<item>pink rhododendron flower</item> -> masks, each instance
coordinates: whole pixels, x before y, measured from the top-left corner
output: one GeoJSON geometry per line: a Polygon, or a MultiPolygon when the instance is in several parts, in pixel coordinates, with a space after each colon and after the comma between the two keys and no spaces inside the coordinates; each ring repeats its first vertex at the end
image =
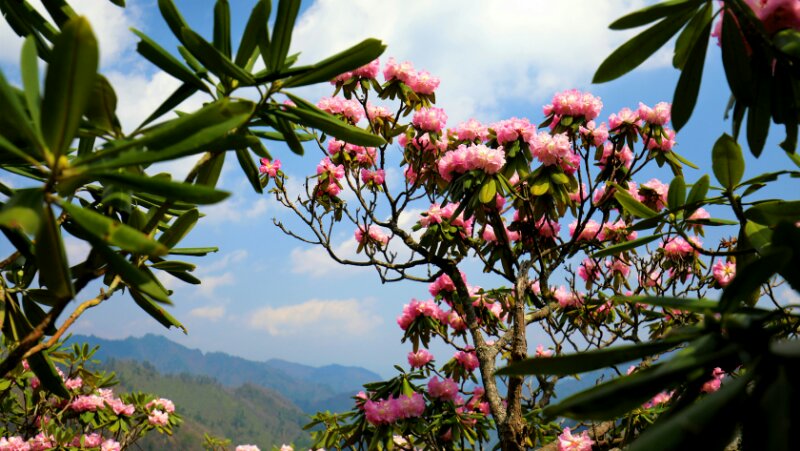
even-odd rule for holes
{"type": "Polygon", "coordinates": [[[736,267],[735,263],[731,262],[724,262],[719,260],[713,265],[712,269],[713,277],[721,287],[726,287],[731,281],[734,277],[736,273],[736,267]]]}
{"type": "Polygon", "coordinates": [[[374,120],[378,118],[385,118],[392,117],[392,114],[386,107],[378,105],[373,105],[370,101],[367,104],[367,116],[370,120],[374,120]]]}
{"type": "Polygon", "coordinates": [[[13,436],[8,438],[4,437],[0,437],[0,450],[5,451],[30,451],[30,445],[21,437],[13,436]]]}
{"type": "Polygon", "coordinates": [[[444,154],[438,163],[438,171],[441,177],[447,181],[451,181],[454,173],[464,173],[473,170],[480,170],[488,174],[494,174],[500,171],[506,163],[505,156],[502,147],[494,149],[481,144],[467,146],[462,144],[456,149],[444,154]]]}
{"type": "Polygon", "coordinates": [[[380,71],[380,63],[379,59],[376,59],[371,62],[353,71],[352,72],[353,76],[364,78],[376,78],[380,71]]]}
{"type": "Polygon", "coordinates": [[[599,266],[596,261],[590,258],[585,258],[581,263],[577,271],[577,275],[583,279],[586,283],[592,283],[598,280],[601,276],[601,272],[599,266]]]}
{"type": "Polygon", "coordinates": [[[117,415],[124,415],[131,416],[135,411],[135,406],[131,404],[126,404],[116,397],[112,399],[106,399],[105,401],[112,409],[117,415]]]}
{"type": "Polygon", "coordinates": [[[607,222],[602,225],[598,238],[601,241],[609,240],[615,242],[620,242],[634,240],[638,235],[636,231],[628,232],[628,225],[621,219],[620,219],[613,223],[607,222]]]}
{"type": "Polygon", "coordinates": [[[696,254],[692,246],[685,240],[681,237],[673,237],[662,242],[659,247],[663,249],[664,254],[667,258],[674,259],[679,259],[696,254]]]}
{"type": "Polygon", "coordinates": [[[661,137],[660,141],[654,137],[650,137],[646,139],[646,144],[648,149],[652,150],[657,149],[667,152],[673,150],[675,143],[675,131],[671,129],[663,128],[668,137],[661,137]]]}
{"type": "Polygon", "coordinates": [[[115,440],[111,439],[106,439],[108,440],[103,441],[101,445],[100,444],[101,450],[102,451],[120,451],[121,447],[120,443],[115,440]]]}
{"type": "Polygon", "coordinates": [[[641,195],[643,203],[656,211],[660,211],[666,206],[669,187],[669,185],[663,183],[659,180],[654,178],[642,185],[639,190],[639,194],[641,195]]]}
{"type": "Polygon", "coordinates": [[[79,377],[75,377],[77,378],[70,378],[65,381],[65,385],[67,389],[72,390],[78,389],[82,387],[83,383],[82,379],[79,377]]]}
{"type": "MultiPolygon", "coordinates": [[[[247,445],[238,445],[235,449],[235,451],[260,451],[260,449],[255,445],[245,444],[247,445]]],[[[283,451],[293,451],[292,447],[285,444],[281,446],[280,450],[283,451]]]]}
{"type": "Polygon", "coordinates": [[[71,445],[82,448],[92,448],[101,446],[103,439],[101,435],[97,433],[92,433],[81,436],[77,436],[72,440],[71,445]]]}
{"type": "Polygon", "coordinates": [[[619,151],[615,150],[615,145],[607,141],[603,147],[603,152],[599,161],[598,162],[598,166],[603,170],[610,162],[613,167],[621,167],[630,168],[633,160],[633,154],[629,147],[625,144],[619,151]]]}
{"type": "Polygon", "coordinates": [[[373,242],[385,246],[391,238],[382,232],[380,227],[374,225],[370,225],[365,233],[363,226],[359,225],[354,234],[356,241],[362,244],[366,244],[366,242],[373,242]]]}
{"type": "MultiPolygon", "coordinates": [[[[451,293],[456,290],[454,283],[450,277],[446,274],[442,274],[429,285],[429,293],[434,297],[439,295],[443,291],[451,293]]],[[[466,280],[465,276],[462,273],[462,279],[466,280]]]]}
{"type": "Polygon", "coordinates": [[[536,348],[535,355],[537,357],[550,357],[553,355],[553,351],[548,349],[545,349],[543,345],[539,344],[536,348]]]}
{"type": "Polygon", "coordinates": [[[572,156],[574,153],[572,150],[572,145],[566,133],[552,135],[546,132],[541,132],[529,141],[532,153],[544,166],[557,165],[563,165],[564,162],[572,163],[572,156]]]}
{"type": "Polygon", "coordinates": [[[637,112],[625,107],[617,113],[609,115],[609,126],[611,130],[617,129],[619,127],[623,125],[636,125],[640,119],[637,112]]]}
{"type": "Polygon", "coordinates": [[[70,408],[76,412],[95,411],[104,408],[105,403],[105,399],[100,396],[96,395],[83,395],[75,398],[70,404],[70,408]]]}
{"type": "Polygon", "coordinates": [[[670,400],[672,396],[672,392],[661,392],[656,395],[649,401],[642,406],[645,408],[650,408],[666,403],[670,400]]]}
{"type": "Polygon", "coordinates": [[[630,264],[619,257],[616,257],[611,260],[606,260],[605,264],[607,268],[611,270],[612,273],[618,273],[624,277],[628,277],[630,270],[630,264]]]}
{"type": "Polygon", "coordinates": [[[261,173],[265,173],[271,177],[276,177],[277,171],[281,169],[281,161],[277,159],[273,161],[266,158],[260,158],[261,165],[259,169],[261,173]]]}
{"type": "Polygon", "coordinates": [[[318,165],[316,171],[318,175],[326,174],[330,175],[333,179],[340,179],[344,177],[345,173],[344,166],[342,165],[334,165],[331,161],[329,157],[325,157],[318,165]]]}
{"type": "Polygon", "coordinates": [[[463,318],[463,317],[459,315],[456,311],[451,310],[447,315],[446,319],[449,326],[455,330],[456,332],[460,332],[466,330],[466,323],[463,318]]]}
{"type": "Polygon", "coordinates": [[[654,125],[664,125],[670,120],[671,108],[671,104],[666,102],[660,102],[653,107],[652,108],[640,102],[638,112],[639,118],[649,124],[654,125]]]}
{"type": "Polygon", "coordinates": [[[460,141],[487,141],[489,134],[488,128],[475,119],[471,119],[461,123],[450,131],[451,135],[454,135],[460,141]]]}
{"type": "Polygon", "coordinates": [[[435,375],[428,383],[428,392],[431,397],[447,401],[454,401],[458,393],[458,386],[452,378],[446,378],[440,381],[435,375]]]}
{"type": "MultiPolygon", "coordinates": [[[[590,241],[597,238],[600,232],[600,224],[593,220],[588,220],[583,229],[576,239],[578,241],[590,241]]],[[[570,236],[574,237],[578,224],[576,219],[569,226],[569,230],[570,236]]]]}
{"type": "Polygon", "coordinates": [[[599,114],[603,106],[599,97],[596,97],[589,93],[583,93],[575,89],[564,91],[565,92],[556,93],[552,100],[552,105],[544,108],[546,116],[552,112],[559,116],[582,116],[587,120],[595,119],[599,114]]]}
{"type": "Polygon", "coordinates": [[[717,367],[712,371],[712,379],[704,383],[700,390],[706,393],[711,393],[716,391],[720,389],[722,380],[726,374],[721,368],[717,367]]]}
{"type": "Polygon", "coordinates": [[[440,133],[445,127],[447,119],[447,115],[442,108],[431,107],[429,108],[422,108],[413,115],[412,124],[421,130],[426,131],[440,133]]]}
{"type": "Polygon", "coordinates": [[[588,121],[587,123],[579,127],[579,133],[584,140],[589,142],[596,147],[604,146],[609,136],[608,126],[604,122],[599,125],[596,125],[595,121],[588,121]]]}
{"type": "Polygon", "coordinates": [[[455,360],[466,370],[470,373],[479,367],[479,362],[477,357],[474,351],[458,351],[454,356],[455,360]]]}
{"type": "Polygon", "coordinates": [[[583,301],[579,295],[575,293],[570,291],[563,286],[559,286],[553,293],[554,296],[558,303],[561,308],[576,307],[582,305],[583,301]]]}
{"type": "Polygon", "coordinates": [[[279,451],[294,451],[293,447],[289,445],[283,444],[282,445],[279,451]]]}
{"type": "Polygon", "coordinates": [[[383,184],[385,180],[385,170],[379,169],[374,171],[365,169],[362,169],[361,174],[362,181],[366,184],[379,185],[383,184]]]}
{"type": "Polygon", "coordinates": [[[530,123],[528,119],[512,117],[511,119],[504,120],[493,123],[489,127],[490,131],[494,133],[497,141],[501,145],[513,142],[520,138],[527,142],[534,138],[536,133],[536,127],[530,123]]]}
{"type": "Polygon", "coordinates": [[[556,238],[560,230],[560,225],[555,221],[553,221],[543,216],[543,217],[536,221],[535,226],[539,235],[543,237],[550,238],[556,238]]]}
{"type": "Polygon", "coordinates": [[[322,99],[316,104],[319,108],[329,113],[341,115],[354,123],[359,122],[364,116],[364,109],[360,103],[357,100],[351,99],[350,100],[338,97],[327,97],[322,99]]]}
{"type": "Polygon", "coordinates": [[[167,413],[175,413],[175,408],[174,404],[171,400],[164,398],[159,398],[146,403],[146,409],[158,408],[162,410],[167,413]]]}
{"type": "Polygon", "coordinates": [[[425,403],[423,395],[415,392],[411,396],[401,395],[397,398],[393,399],[390,398],[390,402],[396,419],[402,419],[415,418],[421,416],[425,409],[425,403]]]}
{"type": "Polygon", "coordinates": [[[420,368],[424,366],[428,363],[433,360],[433,356],[430,352],[425,349],[420,349],[416,352],[409,352],[407,357],[409,364],[412,368],[420,368]]]}
{"type": "Polygon", "coordinates": [[[563,432],[558,437],[558,451],[591,451],[594,442],[590,437],[587,431],[583,431],[580,435],[573,435],[570,430],[570,428],[564,428],[563,432]]]}
{"type": "Polygon", "coordinates": [[[153,409],[148,416],[148,422],[153,425],[158,426],[167,426],[169,418],[169,414],[157,409],[153,409]]]}
{"type": "Polygon", "coordinates": [[[427,95],[433,94],[440,84],[440,79],[432,75],[426,71],[420,71],[413,74],[410,78],[407,83],[409,86],[415,93],[427,95]]]}
{"type": "Polygon", "coordinates": [[[772,35],[783,29],[789,29],[800,30],[800,3],[796,0],[744,0],[753,10],[757,18],[762,21],[764,27],[768,34],[772,35]]]}

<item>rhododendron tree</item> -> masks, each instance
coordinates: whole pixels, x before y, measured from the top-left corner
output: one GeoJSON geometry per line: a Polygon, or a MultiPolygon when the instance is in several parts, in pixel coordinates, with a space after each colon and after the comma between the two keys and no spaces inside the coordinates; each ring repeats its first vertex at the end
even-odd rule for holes
{"type": "MultiPolygon", "coordinates": [[[[435,90],[422,92],[414,87],[413,64],[388,60],[380,80],[373,61],[365,71],[333,80],[335,94],[365,110],[341,118],[383,137],[388,143],[375,148],[371,160],[338,159],[333,166],[330,141],[315,139],[326,171],[307,177],[302,193],[290,191],[285,175],[263,178],[281,204],[300,217],[308,229],[292,229],[277,223],[287,234],[323,247],[338,263],[374,267],[382,282],[413,281],[429,284],[429,300],[410,300],[396,321],[410,347],[409,368],[388,381],[367,385],[350,413],[316,415],[312,424],[325,427],[313,434],[319,447],[474,448],[485,440],[488,429],[495,428],[502,450],[544,446],[575,450],[631,444],[638,449],[677,448],[703,443],[712,448],[728,445],[737,424],[746,424],[741,436],[752,441],[753,426],[767,421],[748,414],[725,419],[720,407],[764,409],[773,383],[784,389],[794,371],[794,342],[779,342],[796,334],[799,319],[776,299],[773,288],[787,281],[797,290],[798,202],[759,198],[759,190],[782,176],[799,177],[799,171],[784,170],[744,180],[743,152],[733,136],[722,135],[711,150],[716,185],[681,154],[680,136],[674,131],[686,123],[693,107],[712,22],[713,2],[688,0],[655,5],[621,19],[612,26],[627,28],[665,19],[612,54],[598,70],[597,81],[614,79],[636,66],[685,25],[676,45],[676,67],[683,70],[674,103],[643,104],[604,116],[601,98],[575,89],[556,93],[540,117],[508,119],[485,124],[476,118],[454,126],[435,104],[435,90]],[[358,248],[358,255],[342,255],[332,241],[337,232],[354,228],[360,244],[378,229],[392,240],[358,248]],[[593,371],[597,387],[557,401],[561,379],[593,371]],[[410,418],[397,415],[391,405],[402,397],[424,399],[425,407],[410,418]],[[426,349],[435,339],[454,347],[455,355],[429,358],[426,349]],[[404,176],[375,183],[360,173],[394,168],[404,176]],[[686,418],[701,421],[714,432],[683,427],[686,418]],[[548,339],[534,350],[528,345],[531,332],[548,339]],[[482,269],[490,287],[470,283],[482,269]],[[570,417],[579,421],[563,430],[557,417],[570,417]],[[633,361],[637,364],[625,375],[618,366],[633,361]],[[703,207],[714,204],[716,217],[703,207]],[[659,178],[638,179],[660,171],[659,178]]],[[[738,39],[722,39],[722,54],[730,84],[738,83],[729,59],[742,57],[732,46],[747,44],[759,51],[769,48],[776,84],[797,87],[796,29],[777,31],[783,41],[762,43],[774,35],[750,34],[751,19],[738,0],[722,3],[723,34],[733,29],[738,39]]],[[[737,134],[746,110],[751,151],[758,156],[770,115],[734,88],[734,130],[737,134]]],[[[796,99],[771,96],[773,121],[787,125],[784,150],[794,159],[798,109],[796,99]]],[[[774,440],[788,440],[788,431],[774,440]]]]}
{"type": "Polygon", "coordinates": [[[152,433],[171,435],[182,422],[173,403],[167,399],[141,393],[115,393],[113,387],[116,382],[113,373],[100,372],[92,368],[91,359],[97,348],[91,349],[86,345],[75,344],[64,350],[54,349],[51,356],[56,363],[56,372],[68,390],[68,396],[58,396],[50,393],[31,369],[28,362],[24,361],[0,382],[0,450],[41,451],[55,449],[79,449],[109,451],[118,451],[136,447],[136,443],[146,435],[152,433]]]}

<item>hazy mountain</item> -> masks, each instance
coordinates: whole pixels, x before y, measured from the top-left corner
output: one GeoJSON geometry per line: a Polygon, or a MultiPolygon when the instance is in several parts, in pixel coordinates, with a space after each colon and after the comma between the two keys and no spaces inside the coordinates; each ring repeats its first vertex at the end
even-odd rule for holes
{"type": "Polygon", "coordinates": [[[342,411],[352,407],[351,397],[361,389],[364,383],[382,380],[379,375],[363,368],[334,365],[315,367],[274,359],[264,362],[253,361],[219,352],[206,353],[177,344],[162,336],[149,334],[139,338],[133,337],[121,340],[109,340],[91,336],[74,335],[70,341],[101,346],[96,356],[101,361],[112,359],[129,359],[149,363],[159,372],[167,374],[185,373],[211,377],[228,387],[238,387],[247,383],[273,390],[291,401],[307,413],[314,413],[320,410],[342,411]]]}

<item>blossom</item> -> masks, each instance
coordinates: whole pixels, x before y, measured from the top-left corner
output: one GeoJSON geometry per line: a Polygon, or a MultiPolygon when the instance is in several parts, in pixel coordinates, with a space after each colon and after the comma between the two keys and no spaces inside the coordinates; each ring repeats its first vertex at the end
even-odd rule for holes
{"type": "Polygon", "coordinates": [[[618,273],[623,277],[627,277],[630,271],[630,264],[620,257],[616,257],[611,260],[606,260],[605,265],[609,269],[614,273],[618,273]]]}
{"type": "Polygon", "coordinates": [[[474,351],[459,351],[454,355],[454,359],[467,371],[471,372],[479,367],[479,362],[477,357],[474,351]]]}
{"type": "Polygon", "coordinates": [[[382,185],[385,180],[385,172],[382,168],[374,171],[366,169],[362,169],[361,174],[362,181],[366,184],[371,185],[382,185]]]}
{"type": "Polygon", "coordinates": [[[520,138],[527,142],[534,138],[536,131],[536,127],[530,123],[528,119],[512,117],[511,119],[504,120],[493,123],[489,127],[490,131],[494,133],[498,144],[500,145],[513,142],[520,138]]]}
{"type": "Polygon", "coordinates": [[[545,349],[543,345],[539,344],[536,349],[535,354],[536,357],[550,357],[553,355],[553,351],[548,349],[545,349]]]}
{"type": "Polygon", "coordinates": [[[597,147],[603,146],[609,136],[609,132],[608,127],[605,122],[602,123],[598,126],[595,121],[590,121],[579,127],[579,132],[584,140],[589,142],[593,145],[597,147]]]}
{"type": "Polygon", "coordinates": [[[671,108],[671,104],[666,102],[660,102],[653,107],[652,108],[640,102],[638,110],[638,115],[640,119],[651,125],[660,125],[662,126],[670,120],[671,108]]]}
{"type": "Polygon", "coordinates": [[[131,404],[126,404],[118,398],[111,399],[106,399],[106,402],[112,409],[117,415],[126,415],[131,416],[135,411],[135,406],[131,404]]]}
{"type": "Polygon", "coordinates": [[[662,135],[659,140],[652,137],[650,137],[644,141],[646,141],[647,148],[650,150],[657,149],[664,151],[670,151],[674,148],[675,144],[675,136],[676,134],[674,130],[665,127],[664,130],[666,137],[662,135]]]}
{"type": "Polygon", "coordinates": [[[650,408],[666,403],[670,400],[672,396],[672,392],[668,392],[664,391],[657,394],[649,401],[642,406],[645,408],[650,408]]]}
{"type": "Polygon", "coordinates": [[[639,194],[641,195],[643,203],[654,210],[659,211],[665,207],[667,203],[667,198],[669,189],[669,185],[664,183],[655,178],[643,184],[639,190],[639,194]]]}
{"type": "Polygon", "coordinates": [[[425,401],[423,396],[419,393],[414,392],[411,396],[402,395],[394,399],[390,398],[390,405],[394,413],[395,419],[402,419],[415,418],[421,416],[425,409],[425,401]]]}
{"type": "MultiPolygon", "coordinates": [[[[29,445],[31,451],[43,451],[51,449],[55,447],[54,441],[52,436],[49,436],[42,432],[39,432],[36,436],[28,440],[27,444],[29,445]]],[[[2,443],[2,439],[0,439],[0,444],[2,443]]],[[[1,446],[0,449],[4,449],[1,446]]]]}
{"type": "Polygon", "coordinates": [[[720,368],[716,367],[712,373],[712,379],[704,383],[700,390],[706,393],[711,393],[717,391],[721,386],[722,379],[724,378],[726,373],[720,368]]]}
{"type": "Polygon", "coordinates": [[[494,149],[481,144],[467,146],[463,144],[455,149],[444,154],[437,164],[439,174],[444,179],[448,181],[452,180],[454,173],[465,173],[472,170],[480,170],[488,174],[494,174],[500,171],[506,163],[505,154],[502,147],[494,149]]]}
{"type": "Polygon", "coordinates": [[[111,439],[106,439],[108,440],[103,441],[101,445],[100,444],[101,450],[102,451],[120,451],[121,447],[120,443],[115,440],[111,439]]]}
{"type": "Polygon", "coordinates": [[[488,139],[489,132],[488,128],[475,119],[471,119],[461,123],[450,131],[451,136],[455,135],[459,141],[484,141],[488,139]]]}
{"type": "Polygon", "coordinates": [[[87,434],[81,436],[77,436],[72,440],[71,445],[76,447],[85,448],[89,448],[100,447],[103,441],[103,439],[101,435],[97,433],[93,433],[87,434]]]}
{"type": "MultiPolygon", "coordinates": [[[[245,445],[238,445],[235,449],[235,451],[260,451],[260,449],[255,445],[247,444],[245,445]]],[[[293,451],[293,447],[283,444],[280,449],[280,451],[293,451]]]]}
{"type": "Polygon", "coordinates": [[[338,97],[324,97],[316,104],[319,108],[329,113],[341,115],[354,123],[359,122],[364,116],[364,109],[358,101],[354,99],[346,99],[338,97]]]}
{"type": "Polygon", "coordinates": [[[695,253],[693,247],[685,240],[681,237],[674,237],[663,241],[659,246],[662,249],[665,256],[670,259],[679,259],[690,256],[695,253]]]}
{"type": "Polygon", "coordinates": [[[582,116],[588,121],[596,118],[599,114],[603,106],[599,97],[596,97],[589,93],[583,93],[575,89],[562,92],[556,93],[552,100],[552,105],[545,107],[545,115],[553,113],[559,116],[582,116]]]}
{"type": "Polygon", "coordinates": [[[334,165],[329,157],[325,157],[318,165],[316,171],[318,175],[326,174],[335,179],[340,179],[344,177],[345,170],[343,165],[334,165]]]}
{"type": "Polygon", "coordinates": [[[101,396],[95,395],[83,395],[75,398],[70,404],[70,408],[76,412],[95,411],[103,408],[105,404],[105,400],[101,396]]]}
{"type": "MultiPolygon", "coordinates": [[[[380,70],[380,63],[379,59],[376,59],[371,62],[351,72],[355,76],[365,78],[376,78],[380,70]]],[[[252,451],[258,451],[257,450],[249,450],[252,451]]]]}
{"type": "Polygon", "coordinates": [[[370,120],[374,120],[378,118],[387,118],[392,116],[392,114],[386,107],[378,105],[373,105],[370,101],[367,104],[367,116],[370,120]]]}
{"type": "Polygon", "coordinates": [[[538,220],[536,221],[535,226],[537,231],[540,236],[547,238],[556,238],[560,230],[560,226],[557,221],[553,221],[543,216],[538,220]]]}
{"type": "Polygon", "coordinates": [[[590,258],[585,258],[581,263],[577,271],[577,275],[583,279],[586,283],[592,283],[596,281],[600,278],[601,274],[600,268],[596,261],[590,258]]]}
{"type": "Polygon", "coordinates": [[[407,357],[409,364],[412,368],[420,368],[424,366],[428,363],[433,360],[433,356],[430,352],[425,349],[420,349],[416,352],[409,352],[407,357]]]}
{"type": "Polygon", "coordinates": [[[428,392],[431,397],[445,400],[454,401],[458,393],[458,387],[454,380],[450,378],[446,378],[440,381],[435,375],[428,383],[428,392]]]}
{"type": "Polygon", "coordinates": [[[82,387],[83,383],[82,379],[79,377],[75,377],[77,378],[69,378],[65,380],[65,385],[67,389],[72,390],[78,389],[82,387]]]}
{"type": "Polygon", "coordinates": [[[159,408],[165,412],[170,413],[174,413],[175,409],[174,403],[170,400],[165,398],[160,398],[153,400],[146,404],[146,409],[159,408]]]}
{"type": "Polygon", "coordinates": [[[443,129],[447,120],[447,115],[442,108],[431,107],[429,108],[422,108],[414,114],[411,123],[421,130],[426,131],[440,133],[443,129]]]}
{"type": "Polygon", "coordinates": [[[417,94],[430,95],[439,87],[440,79],[432,75],[426,71],[419,71],[414,74],[414,76],[409,79],[409,83],[407,83],[412,90],[417,94]]]}
{"type": "MultiPolygon", "coordinates": [[[[577,237],[576,240],[579,241],[589,241],[597,238],[599,234],[600,230],[600,224],[593,220],[588,220],[585,225],[583,229],[577,237]]],[[[569,230],[570,236],[574,236],[579,223],[575,219],[569,226],[569,230]]]]}
{"type": "MultiPolygon", "coordinates": [[[[279,451],[294,451],[293,447],[289,445],[283,444],[282,445],[279,451]]],[[[251,445],[247,445],[245,446],[249,446],[251,445]]]]}
{"type": "Polygon", "coordinates": [[[617,129],[619,127],[623,125],[636,125],[640,119],[637,112],[625,107],[617,113],[609,115],[609,126],[611,130],[617,129]]]}
{"type": "Polygon", "coordinates": [[[563,286],[559,286],[554,292],[553,295],[558,302],[561,308],[576,307],[582,305],[583,301],[580,296],[575,293],[568,290],[563,286]]]}
{"type": "Polygon", "coordinates": [[[735,263],[731,262],[724,262],[720,260],[713,265],[712,269],[713,277],[721,287],[726,287],[731,281],[734,277],[736,273],[736,267],[735,263]]]}
{"type": "Polygon", "coordinates": [[[616,150],[615,144],[607,141],[603,147],[603,152],[599,161],[598,160],[598,165],[602,170],[610,163],[615,166],[620,166],[630,168],[633,160],[633,154],[629,147],[625,144],[620,150],[616,150]]]}
{"type": "Polygon", "coordinates": [[[276,177],[277,173],[281,168],[281,161],[276,158],[273,162],[269,159],[265,158],[260,158],[261,165],[259,169],[261,173],[265,173],[271,177],[276,177]]]}
{"type": "Polygon", "coordinates": [[[13,436],[8,438],[4,437],[0,437],[0,450],[5,451],[30,451],[30,445],[21,437],[17,436],[13,436]]]}
{"type": "Polygon", "coordinates": [[[366,244],[368,242],[373,242],[385,246],[391,238],[382,232],[380,227],[374,225],[370,225],[365,233],[363,226],[359,225],[354,234],[356,241],[362,244],[366,244]]]}
{"type": "Polygon", "coordinates": [[[529,141],[532,153],[544,166],[557,165],[565,166],[565,164],[572,165],[572,155],[574,154],[570,140],[566,133],[561,133],[554,135],[545,132],[541,132],[529,141]]]}
{"type": "Polygon", "coordinates": [[[160,410],[156,409],[152,410],[148,416],[148,421],[151,425],[160,426],[167,426],[169,418],[169,414],[160,410]]]}
{"type": "Polygon", "coordinates": [[[628,232],[628,225],[621,219],[620,219],[613,223],[607,222],[602,225],[598,238],[601,241],[610,240],[616,242],[620,242],[634,240],[638,235],[636,231],[628,232]]]}
{"type": "Polygon", "coordinates": [[[744,0],[753,10],[757,18],[762,21],[765,29],[770,36],[781,30],[787,28],[796,30],[800,30],[800,3],[795,0],[744,0]]]}
{"type": "Polygon", "coordinates": [[[591,451],[594,442],[590,437],[587,431],[583,431],[580,435],[573,435],[570,430],[570,428],[564,428],[563,432],[558,437],[558,451],[591,451]]]}

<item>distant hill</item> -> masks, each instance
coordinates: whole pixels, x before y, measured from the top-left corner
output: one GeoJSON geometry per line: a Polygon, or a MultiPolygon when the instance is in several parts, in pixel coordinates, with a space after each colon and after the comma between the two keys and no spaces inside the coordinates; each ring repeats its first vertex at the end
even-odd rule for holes
{"type": "Polygon", "coordinates": [[[253,361],[219,352],[204,353],[196,349],[191,349],[154,334],[149,334],[139,338],[133,337],[121,340],[109,340],[91,336],[76,335],[69,341],[101,346],[96,357],[102,361],[113,359],[127,359],[149,363],[159,372],[167,374],[178,374],[185,373],[210,377],[227,387],[237,387],[248,384],[273,390],[294,403],[307,413],[315,413],[320,410],[343,411],[352,408],[351,397],[361,389],[364,383],[382,380],[379,375],[363,368],[334,365],[315,367],[274,359],[264,362],[253,361]]]}
{"type": "Polygon", "coordinates": [[[121,383],[115,390],[127,392],[140,391],[166,397],[175,402],[177,411],[184,419],[183,425],[179,427],[172,438],[153,433],[137,444],[144,450],[197,450],[202,448],[204,433],[231,439],[233,445],[249,443],[268,449],[273,445],[293,442],[299,446],[310,445],[308,434],[302,431],[302,426],[308,422],[308,417],[293,403],[274,391],[248,383],[237,388],[225,387],[215,380],[205,376],[193,376],[185,373],[177,375],[163,375],[148,363],[126,360],[108,359],[103,362],[103,367],[116,373],[121,383]]]}

